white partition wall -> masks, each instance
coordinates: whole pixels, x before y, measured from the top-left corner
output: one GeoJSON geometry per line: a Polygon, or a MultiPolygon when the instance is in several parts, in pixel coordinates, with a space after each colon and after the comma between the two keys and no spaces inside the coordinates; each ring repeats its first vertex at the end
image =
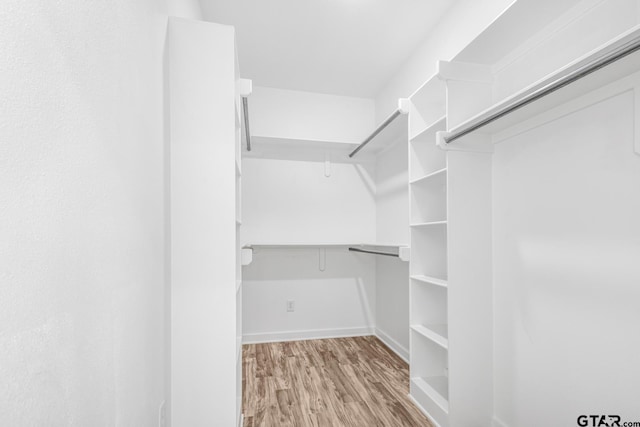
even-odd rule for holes
{"type": "Polygon", "coordinates": [[[234,426],[237,422],[237,382],[236,291],[237,277],[236,222],[236,145],[238,119],[236,105],[236,60],[233,28],[209,23],[172,18],[169,26],[171,146],[171,322],[172,342],[171,349],[171,422],[173,426],[234,426]]]}

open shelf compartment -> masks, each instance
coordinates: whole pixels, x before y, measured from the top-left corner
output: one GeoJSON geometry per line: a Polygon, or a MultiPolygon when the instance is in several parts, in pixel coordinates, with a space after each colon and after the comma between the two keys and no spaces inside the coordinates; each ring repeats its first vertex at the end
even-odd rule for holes
{"type": "Polygon", "coordinates": [[[412,107],[409,125],[409,137],[413,138],[422,132],[438,119],[446,114],[446,84],[436,74],[429,79],[417,90],[410,96],[412,107]]]}
{"type": "Polygon", "coordinates": [[[410,394],[420,407],[442,427],[448,427],[449,399],[447,350],[433,342],[425,339],[419,332],[411,330],[411,369],[410,394]]]}
{"type": "Polygon", "coordinates": [[[424,179],[417,182],[411,186],[410,198],[411,202],[411,223],[415,224],[446,221],[447,217],[447,173],[440,173],[432,175],[430,179],[424,179]]]}
{"type": "Polygon", "coordinates": [[[436,144],[436,132],[445,131],[447,126],[446,119],[443,115],[420,134],[410,140],[410,181],[413,182],[421,179],[436,172],[441,171],[447,167],[446,156],[446,151],[439,148],[436,144]]]}
{"type": "Polygon", "coordinates": [[[412,227],[411,232],[412,247],[411,270],[411,275],[435,277],[443,281],[447,279],[447,225],[434,225],[436,226],[412,227]]]}

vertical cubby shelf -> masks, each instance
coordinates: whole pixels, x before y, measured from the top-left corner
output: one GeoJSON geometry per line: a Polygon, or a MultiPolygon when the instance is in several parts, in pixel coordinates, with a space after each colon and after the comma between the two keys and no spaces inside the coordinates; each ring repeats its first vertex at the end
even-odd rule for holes
{"type": "Polygon", "coordinates": [[[409,144],[409,167],[411,239],[410,280],[410,393],[415,402],[441,427],[449,426],[449,383],[448,368],[449,364],[448,303],[448,223],[447,184],[448,178],[447,153],[436,146],[436,133],[446,130],[447,124],[445,113],[445,85],[435,77],[428,81],[411,98],[413,107],[409,117],[411,133],[409,144]]]}

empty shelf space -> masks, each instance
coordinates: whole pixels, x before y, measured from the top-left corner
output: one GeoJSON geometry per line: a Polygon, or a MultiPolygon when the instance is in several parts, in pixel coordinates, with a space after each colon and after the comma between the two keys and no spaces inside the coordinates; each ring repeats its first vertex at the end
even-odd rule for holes
{"type": "Polygon", "coordinates": [[[441,170],[447,168],[447,156],[446,152],[436,145],[436,133],[439,131],[446,131],[447,121],[445,117],[442,117],[432,124],[412,139],[409,145],[410,171],[410,181],[413,181],[441,170]]]}
{"type": "Polygon", "coordinates": [[[409,225],[412,227],[426,227],[433,226],[446,225],[447,223],[446,219],[441,221],[434,221],[428,222],[416,223],[409,225]]]}
{"type": "Polygon", "coordinates": [[[436,142],[435,137],[436,132],[446,130],[446,115],[443,115],[431,123],[427,125],[419,132],[412,136],[411,141],[413,143],[423,143],[436,142]]]}
{"type": "Polygon", "coordinates": [[[440,79],[438,75],[433,75],[415,92],[410,97],[413,107],[411,111],[410,130],[410,134],[412,138],[428,129],[431,125],[446,113],[446,85],[444,81],[440,79]]]}
{"type": "Polygon", "coordinates": [[[445,376],[436,376],[434,377],[415,377],[411,379],[411,382],[425,394],[447,414],[449,409],[448,398],[448,378],[445,376]]]}
{"type": "Polygon", "coordinates": [[[429,339],[442,347],[446,349],[448,348],[448,329],[446,324],[439,324],[435,325],[411,325],[411,329],[428,339],[429,339]]]}
{"type": "Polygon", "coordinates": [[[448,283],[446,279],[441,279],[429,276],[423,275],[413,275],[409,277],[413,280],[420,282],[431,284],[445,288],[448,287],[448,283]]]}
{"type": "Polygon", "coordinates": [[[433,178],[438,177],[444,175],[446,175],[447,169],[446,167],[433,172],[428,174],[421,177],[419,177],[410,181],[410,184],[414,185],[415,184],[419,184],[423,182],[428,181],[433,178]]]}

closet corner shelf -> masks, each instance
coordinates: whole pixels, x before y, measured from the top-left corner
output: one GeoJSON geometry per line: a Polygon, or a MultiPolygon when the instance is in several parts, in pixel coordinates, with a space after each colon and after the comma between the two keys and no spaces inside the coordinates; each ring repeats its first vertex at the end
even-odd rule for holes
{"type": "Polygon", "coordinates": [[[432,341],[443,348],[448,350],[448,340],[447,325],[443,324],[438,324],[434,325],[410,325],[411,329],[422,336],[432,341]]]}
{"type": "Polygon", "coordinates": [[[394,248],[409,247],[405,244],[385,243],[364,243],[334,242],[284,242],[266,243],[263,242],[259,243],[249,243],[242,246],[245,248],[266,248],[270,249],[285,248],[345,248],[350,246],[367,247],[394,248]]]}
{"type": "Polygon", "coordinates": [[[448,395],[448,378],[445,376],[435,376],[433,377],[415,377],[411,379],[411,382],[425,394],[441,409],[448,414],[449,410],[448,395]]]}
{"type": "Polygon", "coordinates": [[[436,145],[436,141],[435,136],[436,132],[446,130],[446,122],[447,116],[443,115],[431,123],[428,124],[409,138],[412,143],[420,143],[425,142],[424,140],[431,138],[434,145],[436,145]]]}
{"type": "Polygon", "coordinates": [[[370,161],[375,159],[375,154],[368,151],[360,153],[357,158],[351,159],[348,155],[358,146],[358,142],[352,141],[317,140],[297,138],[257,135],[251,135],[252,149],[250,152],[243,150],[242,155],[248,158],[261,158],[265,159],[322,162],[329,161],[335,163],[360,163],[364,161],[370,161]]]}
{"type": "Polygon", "coordinates": [[[444,220],[442,221],[435,221],[419,223],[415,223],[410,225],[410,227],[425,227],[442,225],[446,225],[448,221],[444,220]]]}
{"type": "Polygon", "coordinates": [[[444,279],[441,279],[429,276],[421,275],[411,275],[410,278],[417,281],[424,283],[430,284],[446,288],[448,287],[448,281],[444,279]]]}
{"type": "Polygon", "coordinates": [[[421,183],[430,179],[438,176],[442,174],[446,174],[447,170],[446,166],[445,168],[440,169],[423,176],[412,180],[409,183],[412,185],[421,183]]]}

